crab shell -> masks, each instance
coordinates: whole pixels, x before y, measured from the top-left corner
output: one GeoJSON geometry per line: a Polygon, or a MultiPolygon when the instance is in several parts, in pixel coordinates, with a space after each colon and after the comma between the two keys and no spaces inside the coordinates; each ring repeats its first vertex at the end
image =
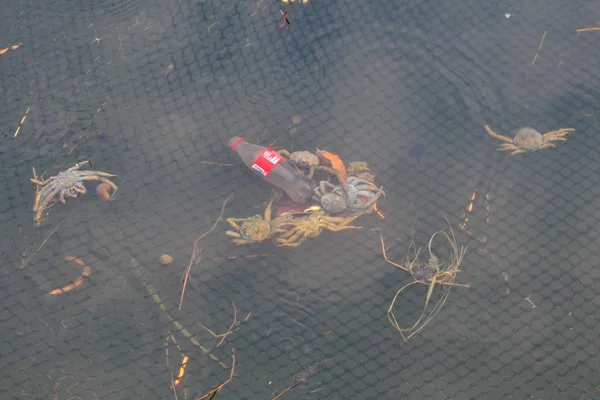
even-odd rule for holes
{"type": "Polygon", "coordinates": [[[319,165],[320,162],[318,157],[314,154],[308,151],[297,151],[292,153],[291,153],[289,158],[297,167],[302,168],[308,168],[319,165]]]}
{"type": "Polygon", "coordinates": [[[513,144],[520,148],[530,150],[536,150],[542,148],[544,142],[543,135],[533,128],[525,127],[526,128],[521,128],[516,131],[513,141],[513,144]]]}
{"type": "Polygon", "coordinates": [[[337,214],[346,211],[348,208],[343,192],[336,190],[325,194],[321,198],[320,202],[323,209],[329,213],[333,214],[337,214]]]}

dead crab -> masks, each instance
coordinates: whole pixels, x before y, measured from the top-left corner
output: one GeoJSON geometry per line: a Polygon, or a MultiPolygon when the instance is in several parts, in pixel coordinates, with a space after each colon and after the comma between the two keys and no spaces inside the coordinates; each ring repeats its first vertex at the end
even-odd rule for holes
{"type": "Polygon", "coordinates": [[[56,175],[45,180],[34,173],[34,177],[29,180],[36,185],[36,191],[33,210],[35,212],[34,221],[37,226],[41,221],[44,210],[50,205],[57,201],[56,196],[59,202],[66,203],[66,197],[76,197],[80,194],[85,194],[87,191],[84,185],[84,181],[94,180],[103,182],[109,185],[114,191],[119,190],[117,186],[107,178],[118,176],[109,173],[98,171],[80,171],[81,166],[87,164],[91,166],[91,161],[82,161],[67,170],[60,172],[56,175]]]}
{"type": "Polygon", "coordinates": [[[322,208],[318,207],[312,207],[303,213],[293,215],[293,218],[278,224],[278,228],[281,232],[273,241],[279,246],[296,247],[303,243],[308,238],[318,236],[324,229],[330,231],[336,232],[351,229],[361,229],[361,227],[348,225],[360,216],[359,215],[348,217],[333,217],[327,216],[322,208]]]}
{"type": "Polygon", "coordinates": [[[370,209],[377,201],[383,192],[382,188],[378,189],[376,185],[370,181],[353,176],[349,176],[347,180],[348,189],[345,193],[340,185],[335,185],[326,181],[321,181],[318,187],[314,189],[313,200],[320,202],[322,208],[327,212],[333,214],[340,213],[348,209],[366,211],[370,209]]]}
{"type": "Polygon", "coordinates": [[[227,223],[236,231],[226,231],[226,235],[234,238],[233,242],[238,245],[255,243],[263,241],[269,238],[278,231],[277,227],[280,222],[290,218],[286,213],[272,220],[272,204],[275,199],[271,199],[267,205],[264,214],[264,219],[261,215],[256,215],[246,218],[230,218],[226,219],[227,223]]]}
{"type": "Polygon", "coordinates": [[[542,134],[532,128],[526,127],[518,129],[513,139],[496,133],[487,125],[483,126],[489,135],[504,142],[497,150],[502,151],[511,151],[510,156],[522,153],[531,152],[546,148],[555,147],[554,141],[564,141],[568,140],[564,136],[576,130],[572,128],[564,128],[542,134]]]}

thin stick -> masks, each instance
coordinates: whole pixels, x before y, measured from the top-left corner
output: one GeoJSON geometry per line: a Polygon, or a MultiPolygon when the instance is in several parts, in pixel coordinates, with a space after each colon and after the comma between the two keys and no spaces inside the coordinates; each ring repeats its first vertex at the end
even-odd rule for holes
{"type": "Polygon", "coordinates": [[[232,167],[236,165],[232,164],[220,163],[215,162],[205,161],[199,161],[198,163],[210,165],[220,166],[227,167],[232,167]]]}
{"type": "Polygon", "coordinates": [[[35,256],[46,243],[62,223],[62,221],[55,226],[55,227],[40,245],[34,253],[27,259],[22,263],[20,267],[17,268],[22,269],[35,257],[35,256]]]}
{"type": "Polygon", "coordinates": [[[582,32],[595,31],[600,31],[600,27],[590,27],[592,28],[587,28],[577,29],[576,31],[578,34],[582,32]]]}
{"type": "Polygon", "coordinates": [[[232,301],[233,311],[234,309],[233,321],[228,330],[225,334],[223,334],[222,338],[219,342],[216,347],[218,348],[224,341],[232,332],[234,327],[237,323],[237,312],[236,307],[234,301],[232,301]]]}
{"type": "Polygon", "coordinates": [[[541,49],[546,35],[546,31],[545,30],[541,39],[541,41],[539,45],[538,49],[532,62],[532,65],[535,64],[536,60],[541,49]]]}
{"type": "MultiPolygon", "coordinates": [[[[189,264],[187,268],[186,269],[183,280],[184,280],[181,295],[179,306],[179,312],[180,310],[181,312],[182,308],[183,299],[189,278],[191,270],[192,264],[192,260],[198,259],[197,263],[199,263],[201,259],[201,253],[203,249],[200,249],[200,250],[197,255],[193,254],[189,264]]],[[[194,247],[194,252],[195,250],[195,245],[194,247]]]]}
{"type": "Polygon", "coordinates": [[[232,365],[229,378],[224,382],[215,388],[211,390],[204,395],[201,396],[196,399],[198,400],[202,400],[207,399],[209,395],[210,396],[212,395],[211,399],[213,398],[215,394],[232,381],[235,373],[235,362],[236,364],[234,348],[233,350],[232,348],[232,365]]]}
{"type": "Polygon", "coordinates": [[[189,276],[189,272],[193,263],[194,263],[196,258],[200,253],[197,249],[198,242],[211,233],[222,219],[224,212],[225,207],[227,203],[234,195],[231,195],[225,199],[222,204],[222,208],[219,216],[211,228],[200,236],[194,241],[192,255],[188,267],[186,268],[186,272],[184,284],[182,290],[180,301],[178,309],[181,311],[186,287],[189,276]]]}
{"type": "Polygon", "coordinates": [[[210,260],[227,260],[244,259],[248,259],[261,257],[276,256],[276,254],[272,253],[266,253],[262,254],[254,254],[242,256],[219,257],[210,258],[212,259],[210,260]]]}

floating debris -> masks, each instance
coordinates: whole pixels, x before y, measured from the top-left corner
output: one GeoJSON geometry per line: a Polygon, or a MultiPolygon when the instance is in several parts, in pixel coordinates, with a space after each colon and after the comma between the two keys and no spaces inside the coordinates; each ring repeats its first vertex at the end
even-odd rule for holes
{"type": "Polygon", "coordinates": [[[10,46],[10,47],[5,48],[0,50],[0,55],[2,55],[6,53],[11,50],[15,50],[21,46],[22,44],[23,43],[18,43],[20,44],[10,46]]]}
{"type": "Polygon", "coordinates": [[[30,107],[28,107],[19,124],[19,125],[16,130],[13,137],[17,137],[20,131],[22,126],[26,119],[30,110],[30,107]]]}
{"type": "Polygon", "coordinates": [[[160,256],[159,260],[161,265],[167,265],[173,262],[173,257],[168,254],[164,254],[160,256]]]}
{"type": "Polygon", "coordinates": [[[57,289],[53,290],[48,294],[52,295],[56,295],[65,293],[70,291],[76,288],[82,284],[85,277],[89,276],[91,273],[91,267],[87,266],[84,261],[79,258],[71,256],[66,256],[63,258],[67,261],[71,261],[83,267],[81,275],[72,283],[57,289]]]}

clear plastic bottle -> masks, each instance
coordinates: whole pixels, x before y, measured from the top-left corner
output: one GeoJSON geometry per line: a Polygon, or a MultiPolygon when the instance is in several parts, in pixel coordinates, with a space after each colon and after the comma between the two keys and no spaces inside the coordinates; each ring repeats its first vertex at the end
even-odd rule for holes
{"type": "Polygon", "coordinates": [[[312,198],[314,185],[313,181],[296,171],[285,158],[273,149],[249,143],[239,137],[232,137],[229,142],[231,149],[238,154],[243,162],[265,180],[276,187],[284,191],[294,203],[303,204],[308,203],[312,198]]]}

